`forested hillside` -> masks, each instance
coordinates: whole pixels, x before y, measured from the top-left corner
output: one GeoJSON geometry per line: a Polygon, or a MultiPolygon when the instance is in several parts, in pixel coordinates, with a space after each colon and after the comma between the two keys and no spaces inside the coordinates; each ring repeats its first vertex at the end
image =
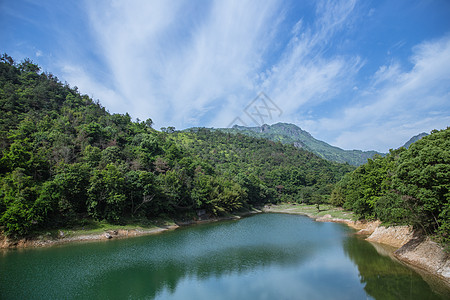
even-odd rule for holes
{"type": "Polygon", "coordinates": [[[22,236],[41,229],[77,226],[87,220],[105,220],[111,223],[126,223],[132,220],[150,220],[157,217],[194,217],[200,208],[213,216],[269,202],[284,200],[314,201],[318,202],[326,200],[335,182],[353,168],[348,165],[327,162],[311,153],[291,146],[237,134],[230,134],[200,129],[189,132],[177,132],[171,127],[160,132],[153,129],[151,119],[133,122],[128,114],[111,114],[99,103],[80,93],[51,74],[41,73],[39,67],[28,60],[18,63],[5,54],[1,57],[0,68],[0,187],[0,228],[9,236],[22,236]]]}
{"type": "Polygon", "coordinates": [[[431,235],[436,235],[448,243],[450,237],[450,128],[440,131],[434,130],[431,135],[425,136],[411,145],[408,149],[403,148],[392,150],[385,158],[379,157],[369,160],[367,164],[361,166],[351,173],[347,174],[336,186],[331,196],[331,202],[336,205],[341,205],[356,212],[359,216],[369,219],[377,218],[384,222],[395,224],[411,224],[431,235]]]}
{"type": "Polygon", "coordinates": [[[320,157],[332,161],[342,163],[348,163],[355,166],[361,165],[367,162],[367,159],[372,158],[375,154],[382,155],[385,154],[374,151],[346,150],[330,145],[326,142],[315,139],[311,134],[295,125],[287,123],[278,123],[271,125],[266,124],[259,127],[250,127],[238,126],[236,125],[231,128],[220,128],[215,130],[232,133],[240,133],[254,137],[265,138],[277,142],[281,142],[285,144],[290,144],[314,153],[320,157]]]}

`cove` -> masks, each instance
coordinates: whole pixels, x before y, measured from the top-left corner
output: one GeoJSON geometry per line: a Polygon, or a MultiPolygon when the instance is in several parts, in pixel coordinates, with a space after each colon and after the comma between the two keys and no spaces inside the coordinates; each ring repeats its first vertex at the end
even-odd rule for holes
{"type": "Polygon", "coordinates": [[[380,255],[373,245],[354,236],[351,229],[341,224],[316,222],[304,216],[279,214],[260,214],[235,221],[228,221],[185,227],[158,235],[107,241],[64,245],[47,248],[0,251],[0,299],[6,299],[445,299],[438,294],[414,271],[387,256],[380,255]]]}

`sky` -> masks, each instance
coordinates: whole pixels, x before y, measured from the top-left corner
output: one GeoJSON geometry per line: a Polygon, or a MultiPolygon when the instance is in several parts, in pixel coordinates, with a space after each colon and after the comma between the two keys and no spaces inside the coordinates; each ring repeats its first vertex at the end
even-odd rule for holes
{"type": "Polygon", "coordinates": [[[338,1],[224,0],[120,1],[0,0],[0,52],[8,54],[18,61],[28,58],[39,65],[43,71],[54,74],[62,81],[97,100],[111,113],[129,113],[133,120],[152,118],[155,128],[174,126],[177,130],[192,127],[229,127],[233,125],[256,126],[281,122],[293,123],[312,134],[316,138],[345,149],[376,150],[382,152],[399,147],[416,134],[450,126],[450,1],[444,0],[354,0],[338,1]]]}

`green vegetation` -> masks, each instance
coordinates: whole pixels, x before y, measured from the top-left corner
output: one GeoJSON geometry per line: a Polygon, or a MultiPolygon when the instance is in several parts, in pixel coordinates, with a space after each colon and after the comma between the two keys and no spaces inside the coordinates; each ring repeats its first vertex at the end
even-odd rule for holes
{"type": "MultiPolygon", "coordinates": [[[[83,228],[96,223],[93,229],[107,227],[98,224],[130,225],[144,227],[152,226],[156,220],[191,220],[201,216],[226,215],[271,203],[285,202],[311,204],[297,208],[316,211],[319,204],[321,215],[335,209],[322,204],[327,203],[353,210],[358,218],[378,219],[391,224],[411,224],[448,243],[450,228],[450,129],[435,131],[414,143],[410,147],[393,150],[385,157],[377,155],[358,168],[325,160],[310,152],[292,145],[254,137],[239,129],[219,130],[201,128],[179,131],[172,127],[164,128],[161,132],[153,129],[151,119],[133,122],[128,114],[111,114],[97,102],[62,83],[53,74],[41,73],[39,67],[28,60],[18,63],[5,54],[0,59],[0,229],[7,235],[17,237],[60,229],[83,228]]],[[[269,127],[279,130],[298,132],[299,128],[293,125],[277,124],[269,127]]],[[[345,213],[337,210],[330,215],[345,213]]]]}
{"type": "Polygon", "coordinates": [[[312,152],[322,158],[332,161],[342,163],[348,163],[355,166],[361,165],[367,162],[367,160],[377,154],[380,155],[385,155],[374,151],[346,150],[330,145],[311,136],[312,135],[293,124],[282,123],[278,123],[273,125],[264,125],[260,127],[250,127],[238,126],[236,125],[232,128],[216,129],[220,131],[232,133],[240,133],[254,137],[265,138],[277,142],[281,142],[284,144],[291,144],[312,152]]]}
{"type": "Polygon", "coordinates": [[[151,224],[154,219],[192,219],[204,212],[208,215],[222,215],[264,204],[282,201],[326,202],[334,184],[346,173],[353,170],[352,166],[328,162],[309,152],[292,146],[238,134],[232,134],[202,129],[178,132],[171,126],[159,132],[153,129],[151,119],[133,122],[128,114],[111,114],[97,102],[60,81],[53,74],[41,73],[39,67],[28,60],[18,63],[5,54],[0,59],[0,228],[9,236],[17,237],[58,228],[79,228],[94,222],[113,224],[151,224]]]}
{"type": "Polygon", "coordinates": [[[322,217],[329,214],[332,218],[339,219],[343,219],[356,221],[357,218],[352,211],[346,210],[336,206],[328,204],[320,204],[320,209],[318,212],[316,205],[307,204],[285,203],[281,203],[279,204],[267,206],[265,210],[267,212],[284,213],[299,214],[303,214],[315,218],[322,217]]]}
{"type": "Polygon", "coordinates": [[[39,239],[45,240],[49,238],[56,238],[63,236],[66,238],[71,237],[75,237],[87,235],[98,235],[102,234],[106,231],[128,230],[147,231],[155,229],[167,227],[176,224],[172,221],[168,220],[151,220],[153,221],[145,220],[132,220],[125,225],[115,224],[108,223],[106,220],[99,221],[92,219],[85,219],[76,226],[72,226],[57,228],[42,228],[42,230],[36,230],[32,233],[39,239]]]}
{"type": "Polygon", "coordinates": [[[347,175],[337,184],[333,191],[330,199],[332,204],[341,205],[345,208],[353,210],[358,216],[368,219],[379,219],[384,222],[394,224],[410,224],[430,235],[435,235],[444,242],[448,243],[450,239],[450,128],[439,131],[434,130],[431,135],[426,136],[411,145],[408,149],[402,148],[395,150],[391,150],[387,156],[383,158],[379,156],[369,160],[367,164],[361,166],[351,173],[347,175]]]}

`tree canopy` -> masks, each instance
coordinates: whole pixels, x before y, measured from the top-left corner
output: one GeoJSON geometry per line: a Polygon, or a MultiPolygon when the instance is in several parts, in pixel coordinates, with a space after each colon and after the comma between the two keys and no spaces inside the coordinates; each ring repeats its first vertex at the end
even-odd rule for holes
{"type": "Polygon", "coordinates": [[[376,157],[345,176],[336,185],[331,196],[331,202],[336,205],[340,205],[353,210],[362,217],[368,219],[376,218],[391,224],[411,224],[429,234],[435,235],[448,242],[450,238],[450,128],[438,131],[434,130],[430,135],[426,136],[412,144],[408,149],[402,148],[392,151],[385,157],[376,157]]]}
{"type": "Polygon", "coordinates": [[[99,102],[79,93],[78,89],[62,83],[52,74],[40,72],[40,68],[28,59],[18,64],[5,53],[0,60],[0,225],[9,236],[24,236],[36,230],[75,225],[86,219],[103,220],[113,223],[125,223],[131,219],[150,219],[163,216],[194,218],[197,210],[203,210],[212,215],[219,215],[270,202],[287,201],[327,201],[334,184],[347,172],[355,169],[349,165],[328,162],[311,153],[288,145],[242,135],[218,132],[207,129],[197,129],[189,131],[176,131],[174,127],[168,127],[161,131],[154,130],[152,119],[132,121],[128,114],[110,114],[99,102]]]}

